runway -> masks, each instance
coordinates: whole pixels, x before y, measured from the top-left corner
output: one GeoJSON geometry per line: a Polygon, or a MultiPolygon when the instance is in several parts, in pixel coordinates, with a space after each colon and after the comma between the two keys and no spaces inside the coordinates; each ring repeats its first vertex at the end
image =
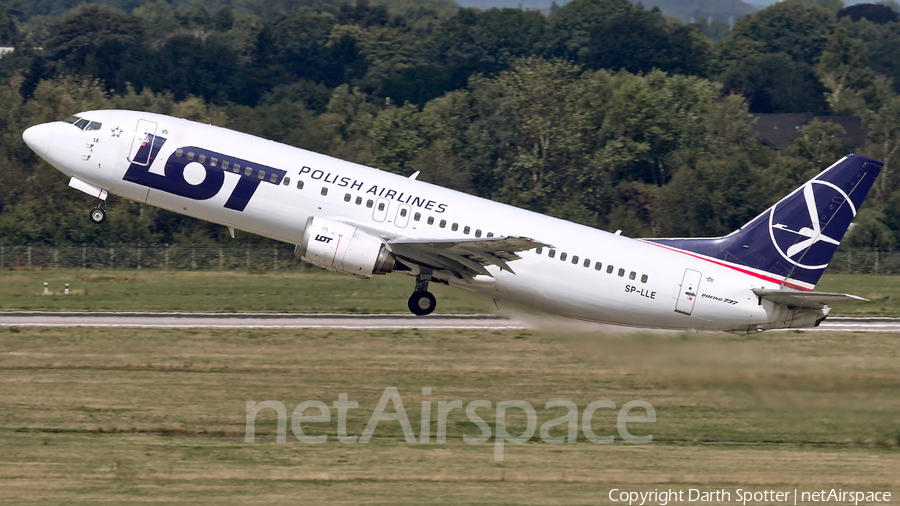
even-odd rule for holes
{"type": "Polygon", "coordinates": [[[500,316],[474,314],[417,316],[398,314],[375,314],[371,315],[337,314],[246,313],[170,313],[136,312],[27,312],[0,312],[0,327],[122,327],[175,329],[179,328],[254,329],[268,328],[277,329],[378,329],[390,330],[411,329],[480,330],[516,330],[528,328],[523,323],[500,316]]]}
{"type": "Polygon", "coordinates": [[[884,317],[833,317],[825,320],[819,327],[798,330],[824,332],[830,331],[839,332],[869,332],[900,333],[900,318],[884,317]]]}
{"type": "MultiPolygon", "coordinates": [[[[469,330],[518,330],[535,328],[534,324],[518,319],[497,315],[481,314],[433,315],[423,317],[401,314],[373,314],[369,315],[343,314],[255,313],[169,313],[147,312],[71,312],[12,311],[0,313],[0,327],[119,327],[176,329],[180,328],[253,329],[269,328],[276,329],[382,329],[387,330],[420,329],[469,330]]],[[[783,331],[796,330],[815,332],[863,332],[900,333],[900,318],[878,317],[835,317],[828,319],[816,328],[792,329],[779,329],[783,331]]],[[[626,330],[622,326],[614,329],[626,330]]],[[[643,329],[632,329],[638,333],[643,329]]]]}

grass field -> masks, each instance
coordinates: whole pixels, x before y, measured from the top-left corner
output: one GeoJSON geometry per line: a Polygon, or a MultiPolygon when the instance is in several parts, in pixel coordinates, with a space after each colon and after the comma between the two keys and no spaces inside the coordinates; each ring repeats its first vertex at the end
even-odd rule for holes
{"type": "MultiPolygon", "coordinates": [[[[96,270],[64,269],[40,271],[0,271],[0,310],[37,310],[68,311],[72,310],[141,311],[384,313],[408,313],[406,302],[414,284],[413,278],[400,275],[379,276],[367,281],[322,270],[255,273],[228,271],[96,270]],[[63,296],[64,283],[69,283],[71,295],[63,296]],[[50,295],[43,295],[43,282],[48,282],[50,295]]],[[[869,298],[870,302],[841,307],[831,312],[832,316],[900,316],[900,276],[852,275],[825,275],[817,287],[818,291],[849,293],[869,298]]],[[[433,283],[431,288],[438,300],[437,313],[475,313],[492,312],[494,305],[488,298],[433,283]]]]}
{"type": "MultiPolygon", "coordinates": [[[[408,313],[407,300],[415,284],[414,278],[401,275],[378,276],[367,280],[317,269],[310,271],[252,273],[227,271],[95,270],[68,269],[40,271],[0,271],[0,310],[173,311],[196,312],[295,312],[328,313],[408,313]],[[43,295],[43,282],[47,283],[51,295],[43,295]],[[65,282],[69,284],[70,296],[63,295],[65,282]]],[[[432,282],[430,289],[438,298],[437,313],[468,313],[487,312],[494,305],[490,300],[432,282]]]]}
{"type": "MultiPolygon", "coordinates": [[[[176,503],[373,503],[605,504],[610,489],[641,491],[676,489],[814,490],[829,489],[900,491],[900,355],[895,334],[765,333],[748,338],[719,334],[637,334],[610,336],[559,327],[554,332],[197,330],[13,328],[0,331],[0,501],[14,503],[83,504],[161,501],[176,503]],[[628,425],[635,435],[653,434],[653,444],[593,444],[580,436],[576,444],[550,445],[535,437],[523,445],[506,444],[504,461],[494,461],[492,444],[465,444],[460,438],[481,431],[458,409],[448,415],[446,443],[435,443],[436,417],[432,408],[430,444],[407,444],[398,422],[380,422],[370,443],[344,444],[337,441],[335,423],[305,424],[307,434],[329,434],[327,444],[302,444],[287,430],[287,443],[275,443],[276,421],[273,409],[259,413],[255,443],[244,443],[246,401],[278,400],[289,411],[305,400],[320,400],[329,405],[343,392],[360,405],[348,415],[348,435],[361,434],[385,387],[397,387],[415,434],[420,435],[422,387],[432,387],[431,401],[526,400],[537,408],[538,425],[565,412],[543,409],[545,402],[563,398],[577,404],[580,414],[590,402],[646,400],[656,408],[657,422],[628,425]]],[[[615,410],[599,409],[592,419],[596,435],[615,435],[615,410]]],[[[514,436],[525,429],[525,418],[511,410],[506,423],[514,436]]],[[[493,424],[493,409],[478,412],[493,424]]]]}

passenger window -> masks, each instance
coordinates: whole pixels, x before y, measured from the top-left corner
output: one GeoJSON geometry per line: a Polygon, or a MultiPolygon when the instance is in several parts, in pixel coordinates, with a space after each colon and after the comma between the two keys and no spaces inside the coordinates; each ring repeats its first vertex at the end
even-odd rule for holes
{"type": "Polygon", "coordinates": [[[206,160],[206,155],[204,154],[200,154],[198,158],[198,162],[202,164],[204,164],[206,160]]]}
{"type": "Polygon", "coordinates": [[[273,173],[270,177],[270,182],[275,183],[277,182],[277,174],[275,174],[273,173]]]}
{"type": "Polygon", "coordinates": [[[535,249],[536,254],[541,255],[542,253],[542,247],[539,247],[535,249]]]}
{"type": "Polygon", "coordinates": [[[379,203],[378,210],[379,211],[384,211],[385,207],[385,203],[381,202],[383,203],[379,203]]]}
{"type": "Polygon", "coordinates": [[[557,252],[553,249],[550,249],[548,252],[548,257],[550,258],[554,258],[556,253],[557,252]]]}
{"type": "Polygon", "coordinates": [[[469,226],[465,226],[463,230],[464,234],[467,235],[468,235],[470,231],[470,227],[469,226]]]}
{"type": "Polygon", "coordinates": [[[357,205],[361,205],[362,203],[362,197],[360,197],[358,196],[355,201],[356,206],[357,205]]]}
{"type": "Polygon", "coordinates": [[[261,170],[258,173],[258,179],[263,180],[265,176],[265,171],[261,170]]]}
{"type": "Polygon", "coordinates": [[[326,187],[322,187],[321,192],[320,192],[322,196],[327,196],[328,190],[328,188],[326,187]]]}
{"type": "Polygon", "coordinates": [[[609,274],[612,274],[614,270],[614,269],[613,265],[608,265],[607,268],[606,272],[609,274]]]}
{"type": "Polygon", "coordinates": [[[440,229],[441,228],[445,228],[447,222],[445,221],[447,220],[441,220],[439,224],[440,229]]]}
{"type": "Polygon", "coordinates": [[[229,168],[229,163],[227,160],[223,160],[221,166],[223,170],[228,170],[229,168]]]}
{"type": "Polygon", "coordinates": [[[370,199],[368,201],[367,199],[366,206],[368,208],[372,208],[374,204],[374,201],[370,199]]]}
{"type": "Polygon", "coordinates": [[[301,191],[304,187],[304,181],[302,180],[298,180],[297,185],[297,189],[301,189],[301,191]]]}
{"type": "Polygon", "coordinates": [[[248,167],[245,168],[244,175],[246,176],[250,176],[252,173],[252,168],[248,166],[248,167]]]}
{"type": "Polygon", "coordinates": [[[194,158],[195,153],[192,151],[188,151],[187,159],[189,160],[193,160],[194,158]]]}
{"type": "Polygon", "coordinates": [[[618,276],[620,277],[624,277],[625,271],[623,268],[619,268],[618,272],[618,276]]]}
{"type": "Polygon", "coordinates": [[[632,280],[634,280],[636,277],[636,273],[635,271],[631,271],[629,275],[629,279],[632,280]]]}
{"type": "Polygon", "coordinates": [[[421,217],[421,213],[417,212],[414,215],[413,219],[416,221],[420,221],[421,217]]]}
{"type": "Polygon", "coordinates": [[[241,166],[239,163],[235,163],[233,166],[232,171],[235,173],[239,173],[240,171],[241,166]]]}
{"type": "MultiPolygon", "coordinates": [[[[181,157],[183,154],[183,148],[178,148],[177,150],[176,148],[175,155],[177,157],[181,157]]],[[[224,163],[223,166],[225,166],[224,163]]]]}
{"type": "Polygon", "coordinates": [[[428,225],[433,225],[434,221],[434,217],[433,216],[429,216],[427,222],[428,225]]]}
{"type": "Polygon", "coordinates": [[[479,229],[477,229],[475,233],[475,237],[481,237],[482,233],[483,232],[479,229]]]}
{"type": "Polygon", "coordinates": [[[351,198],[352,198],[351,194],[347,193],[346,195],[345,193],[344,200],[346,202],[350,202],[351,198]]]}
{"type": "Polygon", "coordinates": [[[579,258],[577,255],[574,255],[572,258],[572,264],[574,265],[578,264],[579,258]]]}
{"type": "Polygon", "coordinates": [[[217,165],[218,161],[215,157],[212,157],[210,160],[210,165],[211,167],[215,167],[217,165]]]}
{"type": "Polygon", "coordinates": [[[283,185],[288,186],[290,185],[290,179],[289,177],[285,177],[283,180],[283,185]]]}
{"type": "Polygon", "coordinates": [[[602,268],[602,263],[598,261],[598,262],[595,263],[595,267],[594,265],[595,270],[600,271],[602,268]]]}
{"type": "Polygon", "coordinates": [[[561,261],[565,261],[567,257],[567,253],[563,252],[560,255],[560,259],[561,261]]]}
{"type": "Polygon", "coordinates": [[[488,232],[486,237],[494,237],[494,234],[492,232],[488,232]]]}
{"type": "Polygon", "coordinates": [[[645,274],[644,273],[641,277],[641,283],[646,283],[648,279],[648,276],[645,274]]]}
{"type": "Polygon", "coordinates": [[[458,223],[453,223],[451,227],[452,231],[457,231],[458,229],[458,223]]]}
{"type": "Polygon", "coordinates": [[[406,208],[402,208],[400,211],[400,216],[402,217],[406,217],[407,215],[407,210],[406,208]]]}
{"type": "Polygon", "coordinates": [[[590,266],[591,261],[589,259],[585,259],[583,265],[586,268],[590,266]]]}

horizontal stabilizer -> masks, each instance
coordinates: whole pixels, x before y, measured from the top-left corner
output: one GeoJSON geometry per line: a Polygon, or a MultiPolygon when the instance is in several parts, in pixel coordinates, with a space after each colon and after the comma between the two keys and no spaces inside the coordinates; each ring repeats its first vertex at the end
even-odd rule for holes
{"type": "Polygon", "coordinates": [[[853,295],[847,294],[816,292],[800,292],[783,290],[761,289],[753,289],[755,294],[764,299],[793,308],[816,309],[820,309],[825,306],[834,307],[836,306],[868,301],[868,299],[853,295]]]}

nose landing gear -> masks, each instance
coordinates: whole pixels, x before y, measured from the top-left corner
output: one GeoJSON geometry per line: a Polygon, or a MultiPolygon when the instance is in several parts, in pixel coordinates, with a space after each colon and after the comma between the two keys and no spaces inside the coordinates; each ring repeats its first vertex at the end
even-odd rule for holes
{"type": "Polygon", "coordinates": [[[436,306],[436,300],[433,294],[427,291],[429,282],[429,279],[423,279],[417,278],[415,290],[408,300],[408,306],[411,312],[418,316],[424,316],[432,313],[436,306]]]}
{"type": "Polygon", "coordinates": [[[104,222],[106,218],[106,211],[105,209],[106,205],[105,201],[100,201],[95,208],[92,209],[89,216],[91,221],[95,224],[100,224],[104,222]]]}

